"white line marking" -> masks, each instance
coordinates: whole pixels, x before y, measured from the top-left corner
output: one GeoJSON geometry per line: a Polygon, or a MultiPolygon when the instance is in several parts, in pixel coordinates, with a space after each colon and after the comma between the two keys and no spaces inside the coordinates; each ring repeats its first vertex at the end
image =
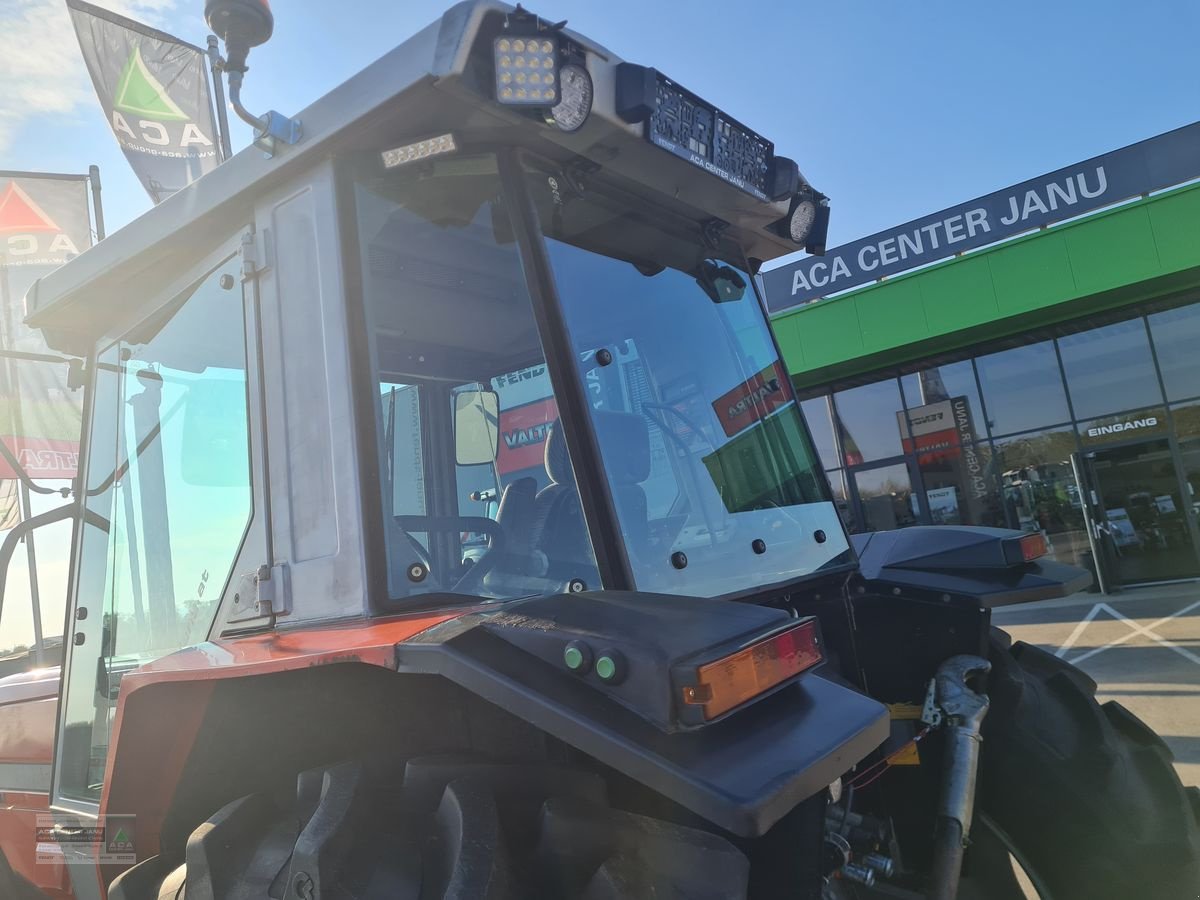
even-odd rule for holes
{"type": "Polygon", "coordinates": [[[1200,606],[1200,600],[1170,615],[1148,625],[1141,625],[1105,603],[1096,604],[1086,617],[1081,621],[1056,654],[1060,659],[1074,645],[1089,622],[1093,621],[1102,610],[1128,625],[1131,629],[1129,633],[1107,644],[1092,649],[1069,661],[1075,665],[1110,648],[1123,644],[1135,637],[1144,635],[1164,647],[1172,650],[1200,666],[1200,656],[1156,633],[1155,629],[1174,619],[1185,615],[1200,606]]]}

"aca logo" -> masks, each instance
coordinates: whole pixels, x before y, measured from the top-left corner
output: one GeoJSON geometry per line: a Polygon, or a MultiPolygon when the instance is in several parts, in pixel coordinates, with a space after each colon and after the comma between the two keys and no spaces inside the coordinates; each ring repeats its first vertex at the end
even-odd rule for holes
{"type": "Polygon", "coordinates": [[[186,155],[181,151],[190,151],[194,155],[210,155],[215,152],[212,140],[179,105],[146,65],[139,46],[135,44],[121,73],[113,99],[112,128],[122,143],[137,149],[169,155],[186,155]],[[158,148],[171,148],[165,153],[158,148]]]}
{"type": "Polygon", "coordinates": [[[80,252],[74,241],[42,208],[18,182],[12,180],[0,192],[0,264],[16,265],[44,263],[52,256],[59,263],[80,252]]]}

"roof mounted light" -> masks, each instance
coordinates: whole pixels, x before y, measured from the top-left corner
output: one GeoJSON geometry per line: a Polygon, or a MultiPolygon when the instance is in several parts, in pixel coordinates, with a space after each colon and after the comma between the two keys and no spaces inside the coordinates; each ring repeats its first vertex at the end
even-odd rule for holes
{"type": "Polygon", "coordinates": [[[804,186],[793,196],[787,216],[771,227],[783,237],[787,238],[813,255],[824,255],[829,221],[829,205],[826,197],[804,186]]]}
{"type": "Polygon", "coordinates": [[[593,101],[593,86],[591,78],[585,66],[577,63],[569,63],[562,66],[559,75],[560,102],[550,109],[546,116],[548,123],[554,125],[561,131],[570,133],[578,130],[584,124],[591,112],[593,101]]]}
{"type": "Polygon", "coordinates": [[[381,159],[385,169],[391,169],[439,155],[456,152],[457,147],[453,134],[447,133],[381,152],[381,159]]]}

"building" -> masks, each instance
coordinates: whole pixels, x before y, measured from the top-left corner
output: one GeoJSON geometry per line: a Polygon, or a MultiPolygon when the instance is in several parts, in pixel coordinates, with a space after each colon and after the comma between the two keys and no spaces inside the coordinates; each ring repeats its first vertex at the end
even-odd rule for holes
{"type": "Polygon", "coordinates": [[[1200,181],[1200,122],[883,233],[763,274],[775,329],[825,467],[852,531],[886,529],[921,523],[992,525],[1044,532],[1057,560],[1098,568],[1104,588],[1200,576],[1200,181]],[[881,273],[889,277],[814,302],[818,292],[866,282],[881,273]]]}

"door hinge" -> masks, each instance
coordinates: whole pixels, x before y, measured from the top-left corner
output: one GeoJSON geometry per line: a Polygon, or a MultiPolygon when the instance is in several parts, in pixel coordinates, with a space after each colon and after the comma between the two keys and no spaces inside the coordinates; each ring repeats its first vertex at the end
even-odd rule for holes
{"type": "Polygon", "coordinates": [[[241,277],[244,282],[252,280],[271,268],[270,229],[263,229],[260,234],[252,228],[248,228],[242,235],[239,253],[242,259],[241,270],[241,277]]]}
{"type": "Polygon", "coordinates": [[[288,568],[285,563],[273,566],[261,565],[254,575],[255,587],[255,611],[261,616],[274,615],[286,615],[291,612],[290,581],[288,568]]]}

